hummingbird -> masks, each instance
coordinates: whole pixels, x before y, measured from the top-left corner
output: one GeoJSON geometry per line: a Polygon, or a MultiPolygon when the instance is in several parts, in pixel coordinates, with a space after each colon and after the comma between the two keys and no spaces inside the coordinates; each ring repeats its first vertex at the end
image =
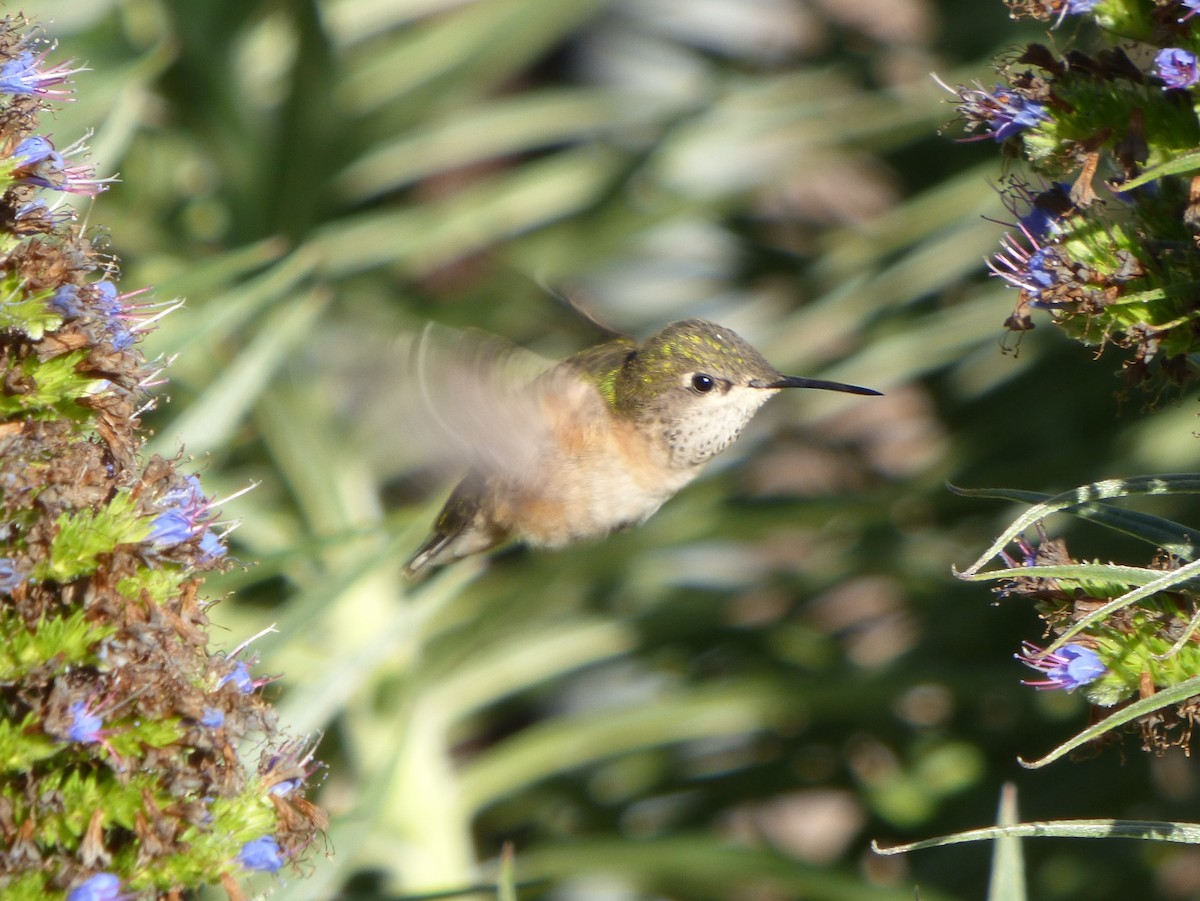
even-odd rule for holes
{"type": "Polygon", "coordinates": [[[433,372],[434,390],[461,405],[456,425],[430,408],[455,440],[471,445],[469,470],[449,496],[434,523],[431,534],[407,562],[404,572],[411,577],[516,540],[536,547],[557,548],[641,524],[702,471],[706,463],[732,443],[764,403],[785,388],[809,388],[878,396],[875,390],[837,382],[782,375],[755,348],[731,330],[701,318],[673,322],[643,342],[624,336],[576,353],[526,381],[506,389],[472,387],[446,376],[446,368],[433,372]],[[472,421],[486,419],[503,410],[493,427],[466,438],[472,421]]]}

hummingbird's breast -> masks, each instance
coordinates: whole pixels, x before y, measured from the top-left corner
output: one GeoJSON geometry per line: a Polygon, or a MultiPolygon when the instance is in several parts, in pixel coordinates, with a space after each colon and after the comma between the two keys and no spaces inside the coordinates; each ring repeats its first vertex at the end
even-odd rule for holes
{"type": "Polygon", "coordinates": [[[542,400],[547,436],[528,470],[528,477],[495,485],[491,507],[499,527],[533,545],[556,547],[604,535],[612,531],[641,523],[698,474],[700,466],[681,470],[671,466],[669,454],[662,443],[631,420],[613,413],[594,386],[582,381],[544,393],[542,400]]]}

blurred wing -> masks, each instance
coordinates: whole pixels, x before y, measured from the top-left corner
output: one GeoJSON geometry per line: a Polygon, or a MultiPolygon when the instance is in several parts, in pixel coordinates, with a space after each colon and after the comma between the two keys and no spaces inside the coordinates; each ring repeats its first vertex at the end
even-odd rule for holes
{"type": "Polygon", "coordinates": [[[546,399],[560,380],[546,374],[555,363],[487,333],[430,326],[418,333],[386,334],[386,327],[372,333],[339,331],[334,324],[322,341],[323,352],[301,365],[321,367],[334,377],[338,419],[346,429],[346,440],[365,453],[385,476],[394,477],[413,471],[434,469],[449,477],[470,469],[522,478],[549,442],[546,399]]]}
{"type": "Polygon", "coordinates": [[[409,376],[400,386],[421,441],[442,460],[448,457],[459,465],[485,473],[528,479],[550,440],[550,426],[546,417],[546,398],[556,390],[556,379],[548,374],[553,364],[509,342],[481,332],[462,332],[431,325],[413,338],[408,348],[409,376]]]}

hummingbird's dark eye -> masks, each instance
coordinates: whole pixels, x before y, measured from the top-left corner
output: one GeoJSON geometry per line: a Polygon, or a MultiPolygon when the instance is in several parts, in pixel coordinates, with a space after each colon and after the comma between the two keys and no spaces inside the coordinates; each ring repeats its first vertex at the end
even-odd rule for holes
{"type": "Polygon", "coordinates": [[[692,376],[691,383],[691,387],[696,391],[700,393],[708,393],[716,387],[716,381],[712,376],[701,373],[697,373],[692,376]]]}

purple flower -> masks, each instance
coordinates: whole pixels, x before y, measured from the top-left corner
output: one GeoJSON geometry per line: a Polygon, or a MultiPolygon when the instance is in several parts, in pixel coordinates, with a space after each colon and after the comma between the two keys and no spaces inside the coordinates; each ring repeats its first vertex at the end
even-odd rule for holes
{"type": "Polygon", "coordinates": [[[1098,5],[1099,0],[1067,0],[1065,7],[1065,14],[1078,15],[1090,12],[1098,5]]]}
{"type": "Polygon", "coordinates": [[[69,319],[81,318],[89,314],[96,315],[103,321],[114,349],[123,350],[132,345],[136,339],[133,330],[125,323],[130,317],[125,308],[114,284],[108,281],[101,281],[90,285],[82,286],[70,284],[60,286],[47,303],[52,309],[69,319]]]}
{"type": "Polygon", "coordinates": [[[159,507],[166,508],[153,519],[147,541],[162,548],[173,547],[198,538],[201,561],[206,561],[219,558],[226,553],[218,538],[209,531],[213,502],[204,496],[198,479],[195,475],[187,477],[182,486],[170,490],[159,499],[159,507]]]}
{"type": "Polygon", "coordinates": [[[264,836],[245,843],[238,855],[238,862],[247,869],[269,872],[274,872],[280,869],[283,864],[283,857],[276,840],[273,836],[264,836]]]}
{"type": "Polygon", "coordinates": [[[199,721],[201,725],[211,729],[216,729],[223,726],[225,718],[224,712],[216,708],[206,707],[199,721]]]}
{"type": "Polygon", "coordinates": [[[979,140],[989,136],[999,142],[1048,120],[1049,116],[1044,105],[1015,90],[997,85],[994,91],[988,92],[981,87],[953,89],[943,83],[943,87],[956,94],[959,99],[958,109],[966,120],[968,129],[982,128],[988,133],[965,140],[979,140]]]}
{"type": "Polygon", "coordinates": [[[1063,264],[1057,249],[1052,246],[1039,246],[1035,240],[1026,233],[1034,249],[1030,250],[1025,247],[1011,233],[1002,239],[1000,251],[987,261],[987,265],[993,275],[1002,278],[1011,285],[1028,293],[1030,304],[1051,307],[1055,305],[1052,300],[1043,302],[1042,295],[1060,283],[1063,264]]]}
{"type": "Polygon", "coordinates": [[[181,306],[181,302],[149,303],[131,304],[129,300],[149,290],[145,288],[123,294],[119,293],[113,281],[105,280],[83,285],[66,284],[60,287],[48,300],[48,306],[68,319],[90,316],[101,321],[114,350],[125,350],[135,342],[139,334],[147,330],[159,319],[181,306]]]}
{"type": "Polygon", "coordinates": [[[301,787],[320,768],[312,759],[315,749],[315,744],[304,738],[287,742],[281,746],[267,760],[264,766],[260,761],[260,773],[270,795],[278,797],[286,797],[301,787]]]}
{"type": "Polygon", "coordinates": [[[1185,21],[1200,12],[1200,0],[1182,0],[1181,5],[1190,11],[1188,13],[1176,21],[1181,23],[1185,21]]]}
{"type": "Polygon", "coordinates": [[[298,777],[294,777],[274,784],[268,790],[268,794],[279,797],[285,797],[292,792],[302,784],[302,780],[298,777]]]}
{"type": "Polygon", "coordinates": [[[52,208],[40,200],[34,200],[21,204],[15,212],[14,231],[18,234],[26,234],[40,232],[46,232],[65,225],[74,219],[74,212],[68,207],[52,208]]]}
{"type": "Polygon", "coordinates": [[[72,720],[66,736],[73,742],[86,743],[95,743],[103,740],[102,730],[103,724],[102,717],[89,708],[85,701],[74,701],[70,708],[72,720]]]}
{"type": "Polygon", "coordinates": [[[1004,89],[997,89],[994,96],[998,106],[991,128],[993,138],[997,141],[1001,141],[1027,128],[1034,127],[1049,118],[1043,105],[1015,92],[1004,89]]]}
{"type": "Polygon", "coordinates": [[[118,901],[123,897],[120,891],[120,881],[117,876],[109,873],[100,873],[91,877],[68,893],[67,901],[118,901]]]}
{"type": "Polygon", "coordinates": [[[110,317],[116,317],[124,315],[126,311],[122,298],[118,293],[116,285],[112,282],[107,280],[102,280],[91,285],[96,301],[97,306],[102,313],[110,317]]]}
{"type": "Polygon", "coordinates": [[[27,50],[22,50],[13,58],[0,65],[0,92],[21,95],[44,94],[55,95],[59,98],[71,92],[67,90],[51,90],[55,87],[69,81],[72,76],[84,70],[80,68],[70,68],[69,61],[46,68],[42,68],[48,51],[37,53],[27,50]]]}
{"type": "Polygon", "coordinates": [[[226,551],[225,547],[221,544],[221,540],[210,530],[206,529],[201,536],[199,543],[199,549],[201,560],[207,562],[218,559],[225,555],[226,551]]]}
{"type": "Polygon", "coordinates": [[[1189,87],[1200,81],[1200,67],[1198,67],[1196,54],[1179,48],[1164,48],[1155,55],[1155,65],[1157,74],[1164,81],[1164,89],[1180,89],[1189,87]]]}
{"type": "Polygon", "coordinates": [[[47,139],[37,135],[32,135],[23,139],[14,150],[10,158],[17,167],[25,167],[35,165],[48,160],[54,162],[61,167],[64,163],[63,157],[56,151],[52,143],[47,139]]]}
{"type": "Polygon", "coordinates": [[[256,684],[250,674],[246,662],[236,661],[231,671],[222,676],[216,686],[218,690],[228,683],[232,682],[238,690],[244,694],[248,694],[254,691],[256,684]]]}
{"type": "Polygon", "coordinates": [[[1096,652],[1089,648],[1074,643],[1065,645],[1057,651],[1047,654],[1033,644],[1027,642],[1022,645],[1022,653],[1014,656],[1024,664],[1046,675],[1047,679],[1034,681],[1023,681],[1023,684],[1042,690],[1062,689],[1068,692],[1094,681],[1108,672],[1096,652]]]}
{"type": "Polygon", "coordinates": [[[80,290],[77,285],[67,284],[58,288],[52,297],[48,300],[48,305],[54,310],[69,319],[80,318],[86,313],[80,297],[80,290]]]}
{"type": "Polygon", "coordinates": [[[150,541],[161,546],[167,547],[184,543],[192,538],[194,522],[192,517],[184,510],[169,510],[155,517],[151,525],[150,541]]]}
{"type": "Polygon", "coordinates": [[[1053,286],[1058,281],[1056,273],[1051,269],[1058,261],[1054,249],[1050,247],[1041,247],[1029,257],[1026,266],[1026,279],[1036,286],[1036,293],[1053,286]]]}
{"type": "Polygon", "coordinates": [[[1034,206],[1018,220],[1022,231],[1036,238],[1042,238],[1048,235],[1057,225],[1059,217],[1050,211],[1038,206],[1034,206]]]}
{"type": "Polygon", "coordinates": [[[24,573],[20,571],[17,565],[11,558],[5,557],[0,557],[0,592],[10,593],[20,584],[24,581],[25,577],[24,573]]]}
{"type": "Polygon", "coordinates": [[[9,158],[15,180],[19,183],[83,195],[95,195],[106,189],[112,178],[96,179],[92,168],[86,165],[67,166],[66,158],[87,152],[83,140],[73,143],[60,153],[49,140],[41,136],[33,135],[21,140],[9,158]]]}

